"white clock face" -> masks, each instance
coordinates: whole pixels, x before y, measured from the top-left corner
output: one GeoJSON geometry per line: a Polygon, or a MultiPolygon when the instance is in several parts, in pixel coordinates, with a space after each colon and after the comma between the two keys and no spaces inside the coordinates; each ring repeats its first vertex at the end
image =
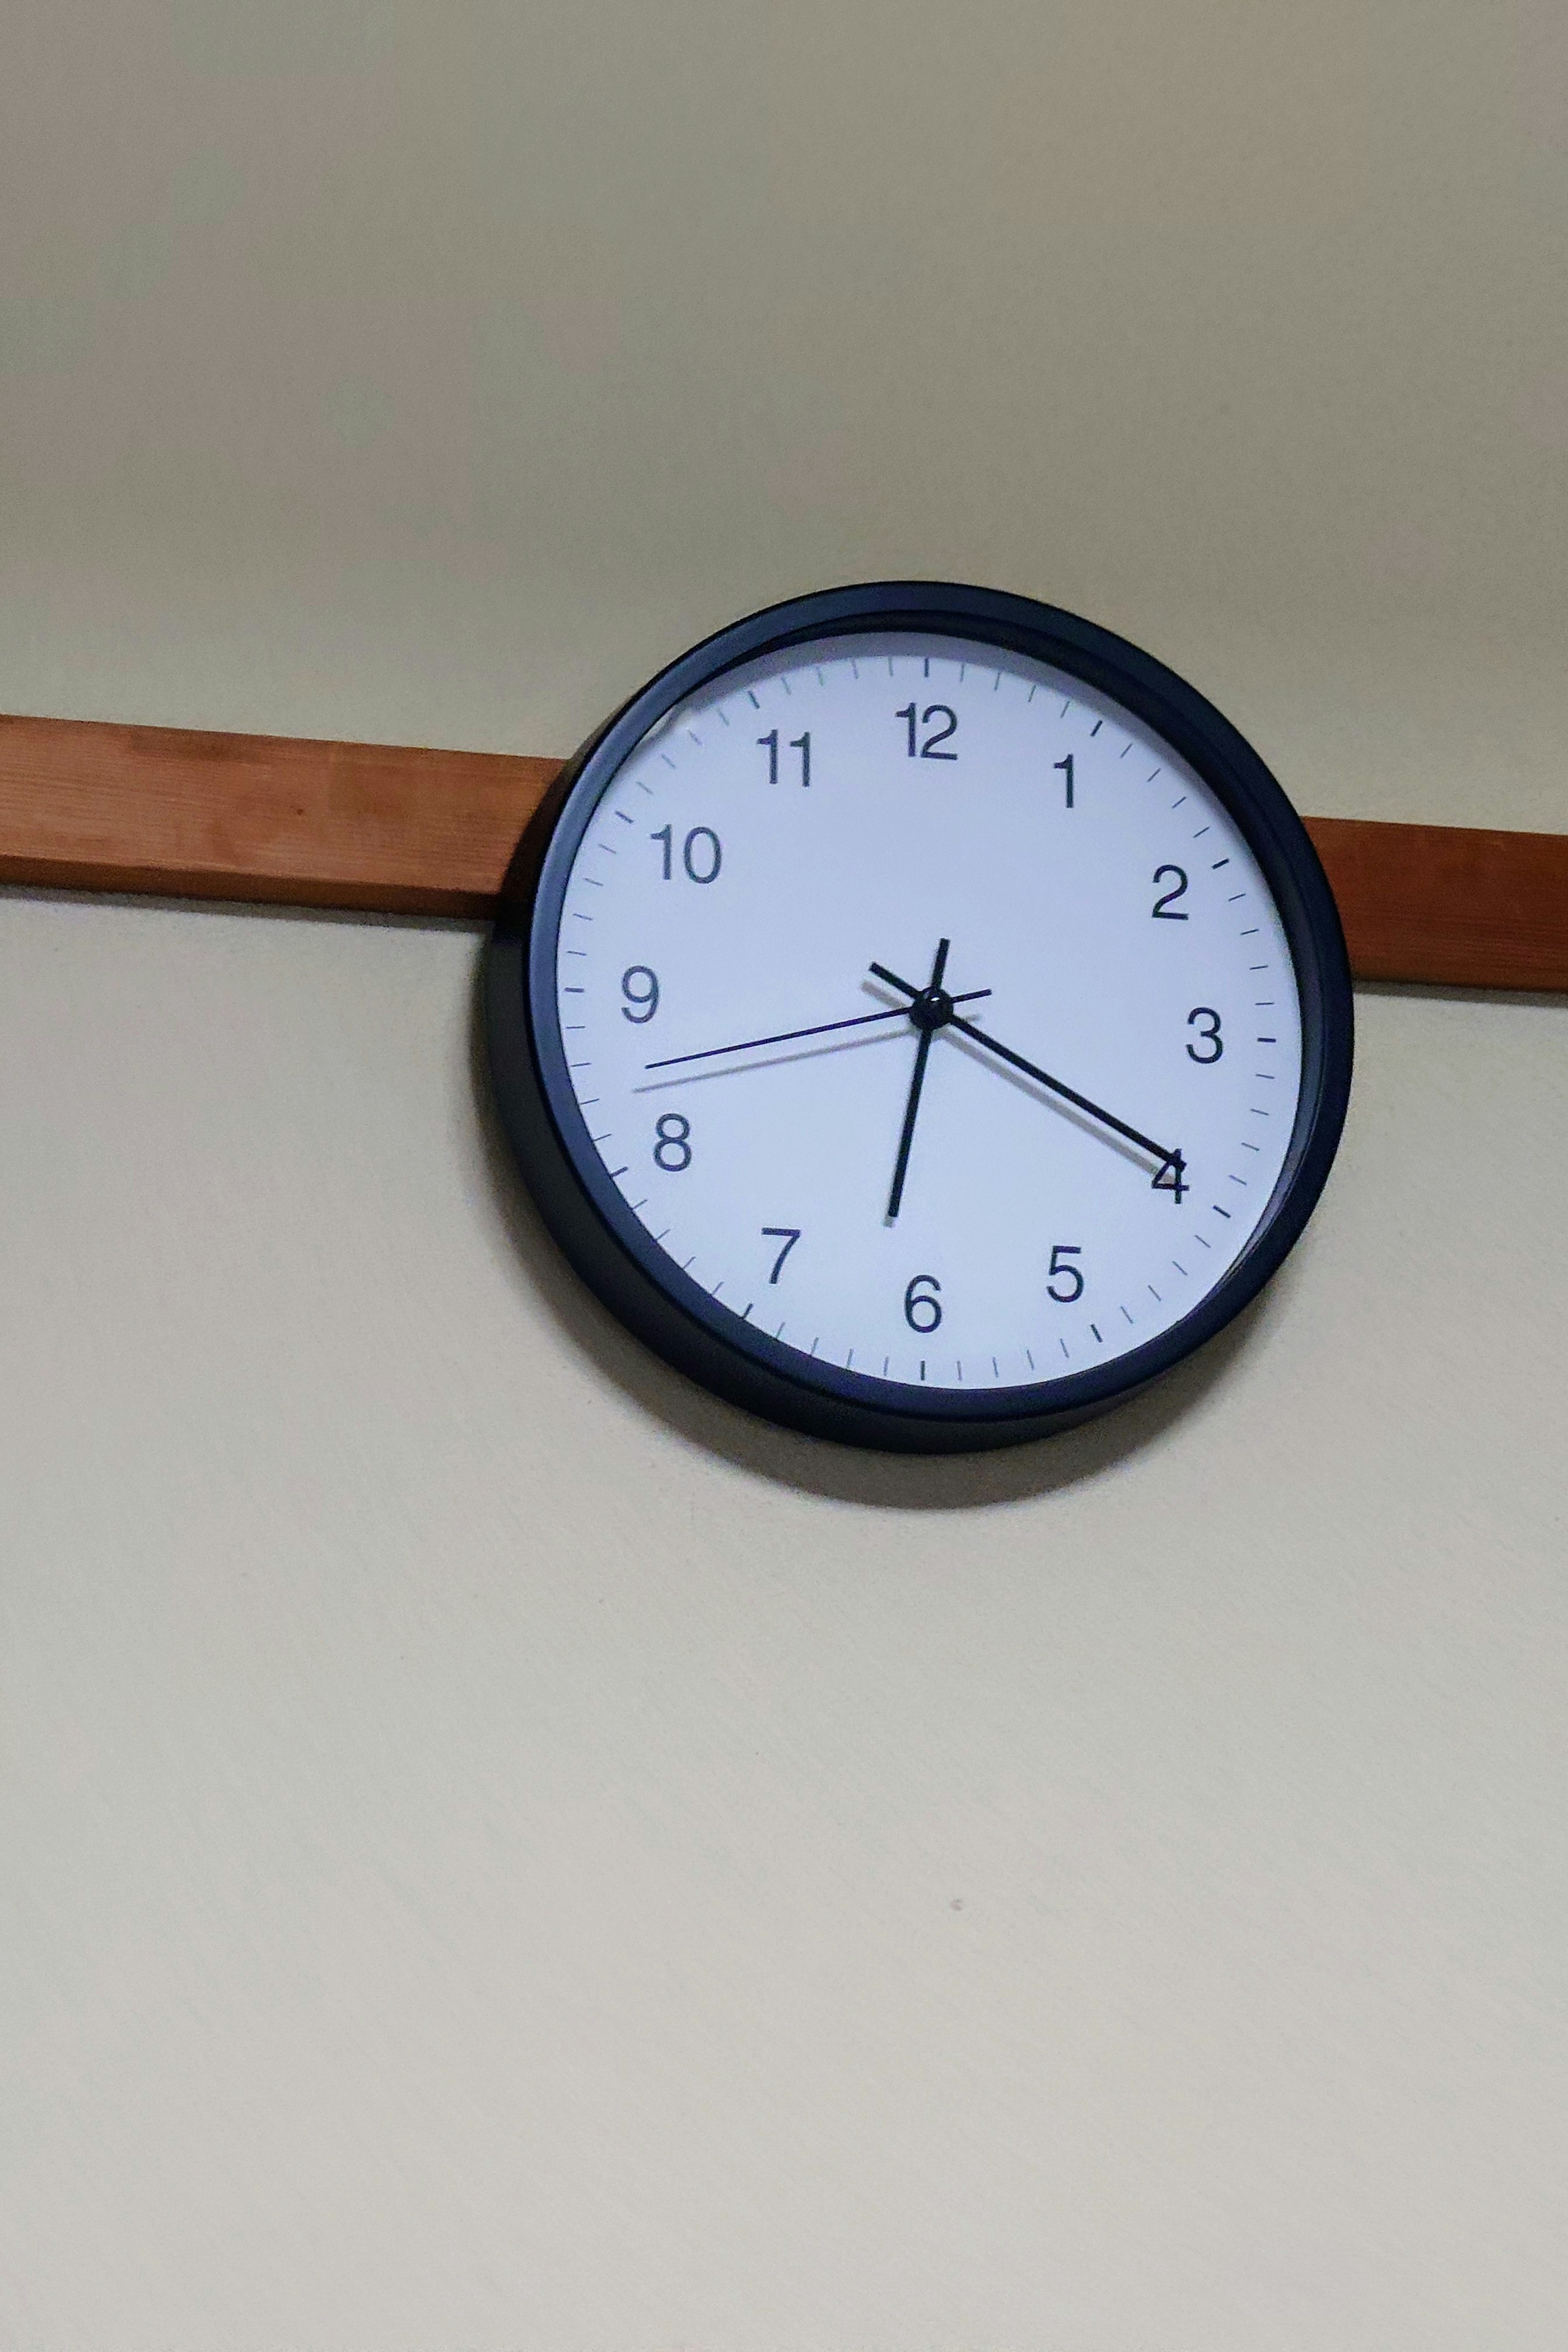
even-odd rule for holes
{"type": "Polygon", "coordinates": [[[1179,1323],[1218,1285],[1262,1220],[1290,1143],[1301,1076],[1300,1011],[1286,934],[1258,863],[1217,798],[1150,728],[1107,698],[1028,657],[947,635],[836,636],[731,672],[665,718],[620,766],[586,824],[565,890],[556,954],[557,1004],[571,1084],[606,1175],[664,1257],[727,1308],[801,1355],[878,1381],[968,1391],[1026,1387],[1110,1363],[1179,1323]]]}

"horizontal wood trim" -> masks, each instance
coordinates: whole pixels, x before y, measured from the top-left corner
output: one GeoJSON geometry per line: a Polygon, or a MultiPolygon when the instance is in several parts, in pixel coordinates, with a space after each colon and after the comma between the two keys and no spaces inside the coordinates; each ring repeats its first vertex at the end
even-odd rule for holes
{"type": "Polygon", "coordinates": [[[1310,817],[1306,822],[1338,900],[1355,975],[1359,979],[1538,992],[1568,992],[1568,835],[1310,817]]]}
{"type": "MultiPolygon", "coordinates": [[[[518,836],[561,765],[549,759],[0,716],[0,883],[482,919],[491,911],[518,836]]],[[[1568,991],[1568,836],[1321,818],[1306,820],[1339,900],[1357,978],[1510,990],[1568,991]]]]}
{"type": "Polygon", "coordinates": [[[490,912],[520,832],[561,765],[548,759],[0,716],[0,881],[340,908],[484,917],[490,912]]]}

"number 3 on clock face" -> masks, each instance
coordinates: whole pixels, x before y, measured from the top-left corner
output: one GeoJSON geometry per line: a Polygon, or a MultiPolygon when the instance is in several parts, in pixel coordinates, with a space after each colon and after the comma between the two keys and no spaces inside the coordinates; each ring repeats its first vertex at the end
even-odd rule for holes
{"type": "Polygon", "coordinates": [[[956,1450],[1037,1437],[1104,1410],[1202,1346],[1257,1293],[1298,1236],[1328,1174],[1345,1113],[1352,1043],[1348,971],[1335,908],[1304,829],[1255,752],[1196,692],[1121,639],[1053,609],[976,589],[896,583],[810,596],[740,623],[671,666],[588,742],[521,844],[488,955],[487,1016],[498,1103],[521,1165],[560,1244],[612,1310],[679,1369],[747,1409],[826,1437],[902,1450],[956,1450]]]}

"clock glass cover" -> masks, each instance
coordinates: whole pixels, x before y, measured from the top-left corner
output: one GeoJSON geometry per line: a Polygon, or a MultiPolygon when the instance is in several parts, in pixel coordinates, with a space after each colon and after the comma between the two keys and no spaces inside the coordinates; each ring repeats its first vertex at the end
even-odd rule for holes
{"type": "Polygon", "coordinates": [[[1100,630],[1022,600],[927,584],[834,592],[743,622],[658,679],[580,754],[520,859],[490,957],[490,1030],[500,1108],[548,1219],[590,1283],[663,1354],[739,1402],[823,1434],[918,1450],[994,1444],[1078,1421],[1165,1370],[1235,1315],[1289,1249],[1322,1185],[1342,1120],[1350,1063],[1350,1001],[1340,927],[1310,845],[1279,788],[1227,722],[1166,670],[1100,630]]]}

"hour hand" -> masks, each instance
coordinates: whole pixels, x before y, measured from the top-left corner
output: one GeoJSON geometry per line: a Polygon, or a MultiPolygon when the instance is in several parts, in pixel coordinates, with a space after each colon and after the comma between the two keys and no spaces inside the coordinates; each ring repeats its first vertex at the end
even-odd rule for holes
{"type": "MultiPolygon", "coordinates": [[[[951,944],[945,937],[938,944],[929,986],[924,992],[912,992],[914,1000],[908,1011],[920,1034],[886,1214],[889,1223],[897,1220],[901,1203],[931,1043],[936,1028],[952,1017],[952,1000],[942,989],[942,983],[951,944]]],[[[883,977],[882,968],[873,964],[872,971],[883,977]]]]}

